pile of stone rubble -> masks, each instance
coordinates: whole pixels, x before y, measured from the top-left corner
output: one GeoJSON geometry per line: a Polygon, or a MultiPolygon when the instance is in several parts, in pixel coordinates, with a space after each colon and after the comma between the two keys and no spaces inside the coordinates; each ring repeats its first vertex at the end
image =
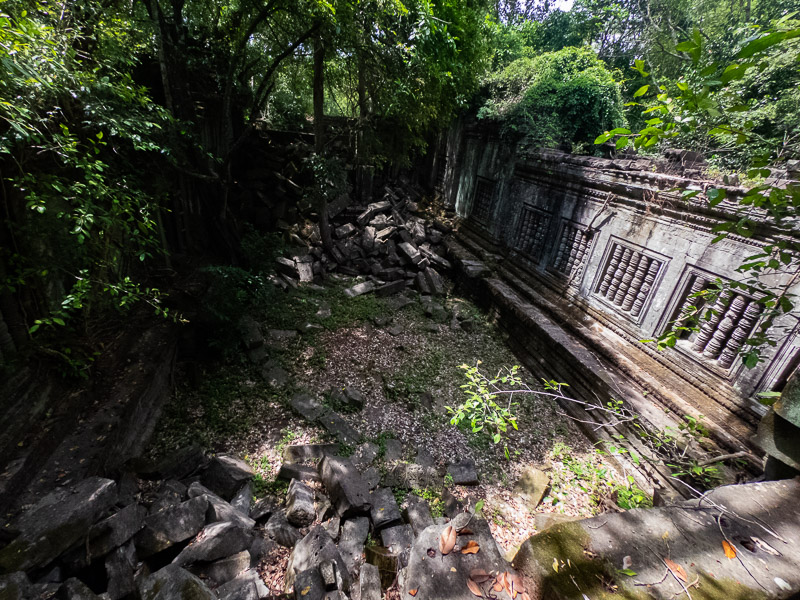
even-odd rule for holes
{"type": "Polygon", "coordinates": [[[419,216],[418,202],[422,196],[409,183],[400,183],[384,186],[381,199],[366,206],[350,206],[347,195],[328,207],[334,241],[329,253],[323,247],[318,228],[310,224],[299,232],[310,249],[277,260],[277,269],[286,285],[293,285],[297,282],[321,281],[329,273],[335,272],[351,276],[365,275],[368,280],[351,288],[347,293],[352,296],[373,292],[382,296],[398,293],[409,287],[417,288],[424,295],[443,295],[445,290],[441,272],[452,267],[445,257],[446,251],[442,243],[445,235],[452,229],[449,222],[441,219],[427,220],[419,216]]]}
{"type": "MultiPolygon", "coordinates": [[[[298,599],[345,598],[380,600],[385,589],[396,586],[408,597],[441,598],[441,586],[458,586],[458,593],[449,589],[447,597],[471,597],[465,581],[475,569],[498,573],[508,570],[484,520],[468,511],[452,496],[447,495],[446,517],[433,518],[427,502],[410,493],[402,511],[389,487],[440,490],[445,469],[437,468],[423,450],[413,464],[402,462],[403,446],[390,440],[382,450],[374,443],[361,443],[350,458],[338,456],[339,444],[288,445],[279,477],[290,480],[285,499],[265,498],[253,503],[251,466],[235,457],[222,455],[209,458],[197,447],[182,450],[156,464],[141,461],[117,481],[96,476],[57,490],[18,516],[2,533],[7,543],[0,551],[0,599],[13,600],[56,597],[60,600],[170,600],[254,600],[270,597],[294,597],[298,599]],[[258,571],[274,559],[280,545],[291,549],[282,590],[268,589],[258,571]],[[449,523],[459,528],[458,547],[451,554],[436,556],[438,539],[449,523]],[[456,551],[474,540],[481,552],[462,555],[456,551]]],[[[448,469],[456,483],[476,483],[468,465],[455,464],[448,469]]]]}

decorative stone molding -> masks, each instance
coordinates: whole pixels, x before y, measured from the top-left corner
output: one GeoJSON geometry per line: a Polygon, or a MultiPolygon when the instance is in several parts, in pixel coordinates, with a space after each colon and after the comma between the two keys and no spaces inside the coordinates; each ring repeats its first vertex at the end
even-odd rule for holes
{"type": "Polygon", "coordinates": [[[635,320],[642,315],[656,285],[658,276],[667,259],[627,242],[612,238],[609,244],[602,262],[603,266],[593,286],[594,295],[611,306],[614,310],[625,314],[635,320]]]}

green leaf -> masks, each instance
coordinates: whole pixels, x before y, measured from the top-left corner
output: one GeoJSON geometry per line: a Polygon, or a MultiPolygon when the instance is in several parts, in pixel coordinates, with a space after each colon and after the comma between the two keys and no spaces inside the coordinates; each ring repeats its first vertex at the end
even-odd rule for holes
{"type": "Polygon", "coordinates": [[[718,205],[724,200],[726,196],[726,192],[722,189],[712,188],[707,191],[707,195],[709,199],[709,206],[713,207],[718,205]]]}
{"type": "Polygon", "coordinates": [[[741,50],[737,56],[740,58],[748,58],[758,53],[762,52],[768,48],[777,44],[785,40],[787,36],[786,32],[774,32],[750,42],[741,50]]]}
{"type": "Polygon", "coordinates": [[[630,139],[626,137],[622,137],[617,140],[615,147],[618,150],[625,148],[628,144],[630,139]]]}
{"type": "Polygon", "coordinates": [[[643,85],[633,94],[633,98],[636,98],[644,95],[648,90],[650,86],[648,85],[643,85]]]}
{"type": "Polygon", "coordinates": [[[688,40],[687,41],[681,42],[676,45],[675,49],[682,52],[691,52],[697,48],[697,44],[694,41],[688,40]]]}
{"type": "Polygon", "coordinates": [[[619,572],[624,575],[631,577],[633,577],[637,575],[637,573],[630,569],[623,569],[619,571],[619,572]]]}

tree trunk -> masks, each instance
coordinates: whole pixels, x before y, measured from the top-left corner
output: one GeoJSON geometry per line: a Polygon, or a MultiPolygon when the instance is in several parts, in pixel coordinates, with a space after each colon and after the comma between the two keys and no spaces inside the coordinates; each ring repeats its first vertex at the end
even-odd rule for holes
{"type": "MultiPolygon", "coordinates": [[[[318,158],[322,158],[324,150],[324,56],[325,51],[321,35],[318,34],[315,39],[313,54],[313,100],[315,151],[318,158]]],[[[318,185],[317,192],[319,196],[318,206],[320,234],[323,245],[327,252],[332,254],[333,244],[328,217],[328,207],[327,198],[322,185],[318,185]]]]}

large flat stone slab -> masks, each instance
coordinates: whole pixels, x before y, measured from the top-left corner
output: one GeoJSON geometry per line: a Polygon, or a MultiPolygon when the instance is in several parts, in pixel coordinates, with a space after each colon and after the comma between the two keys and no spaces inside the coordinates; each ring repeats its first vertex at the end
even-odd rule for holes
{"type": "Polygon", "coordinates": [[[203,526],[208,505],[207,497],[202,497],[193,498],[177,506],[163,510],[147,517],[145,521],[145,526],[134,538],[138,554],[142,558],[155,554],[168,548],[174,544],[187,540],[196,534],[203,526]]]}
{"type": "MultiPolygon", "coordinates": [[[[440,536],[448,524],[430,526],[423,531],[413,543],[406,573],[401,590],[401,599],[410,600],[409,590],[416,589],[415,600],[475,600],[476,596],[467,588],[467,580],[474,569],[481,569],[487,573],[502,573],[510,570],[510,565],[501,557],[488,525],[483,518],[473,517],[469,524],[469,529],[473,531],[472,535],[457,536],[457,546],[464,546],[470,541],[476,541],[480,548],[476,554],[463,554],[455,550],[442,557],[439,544],[440,536]]],[[[499,600],[511,600],[506,591],[491,593],[499,600]]]]}
{"type": "Polygon", "coordinates": [[[698,500],[687,501],[666,507],[605,514],[591,519],[556,524],[525,542],[513,560],[514,566],[527,577],[538,582],[545,597],[558,600],[606,597],[607,588],[600,580],[619,586],[619,597],[668,599],[686,595],[677,579],[666,574],[665,559],[670,559],[685,571],[688,582],[699,582],[690,591],[693,600],[756,600],[768,598],[788,598],[800,592],[800,546],[800,478],[790,480],[719,487],[698,500]],[[725,538],[735,546],[737,558],[727,559],[723,547],[725,538]],[[633,576],[620,574],[628,556],[633,576]],[[662,582],[648,587],[636,586],[640,583],[662,582]],[[564,566],[554,571],[554,559],[564,566]]]}
{"type": "Polygon", "coordinates": [[[18,519],[14,524],[14,529],[20,532],[17,538],[0,551],[0,573],[8,573],[45,565],[69,548],[86,534],[90,526],[114,504],[117,498],[117,486],[113,480],[96,477],[91,477],[69,488],[58,490],[46,496],[18,519]]]}

